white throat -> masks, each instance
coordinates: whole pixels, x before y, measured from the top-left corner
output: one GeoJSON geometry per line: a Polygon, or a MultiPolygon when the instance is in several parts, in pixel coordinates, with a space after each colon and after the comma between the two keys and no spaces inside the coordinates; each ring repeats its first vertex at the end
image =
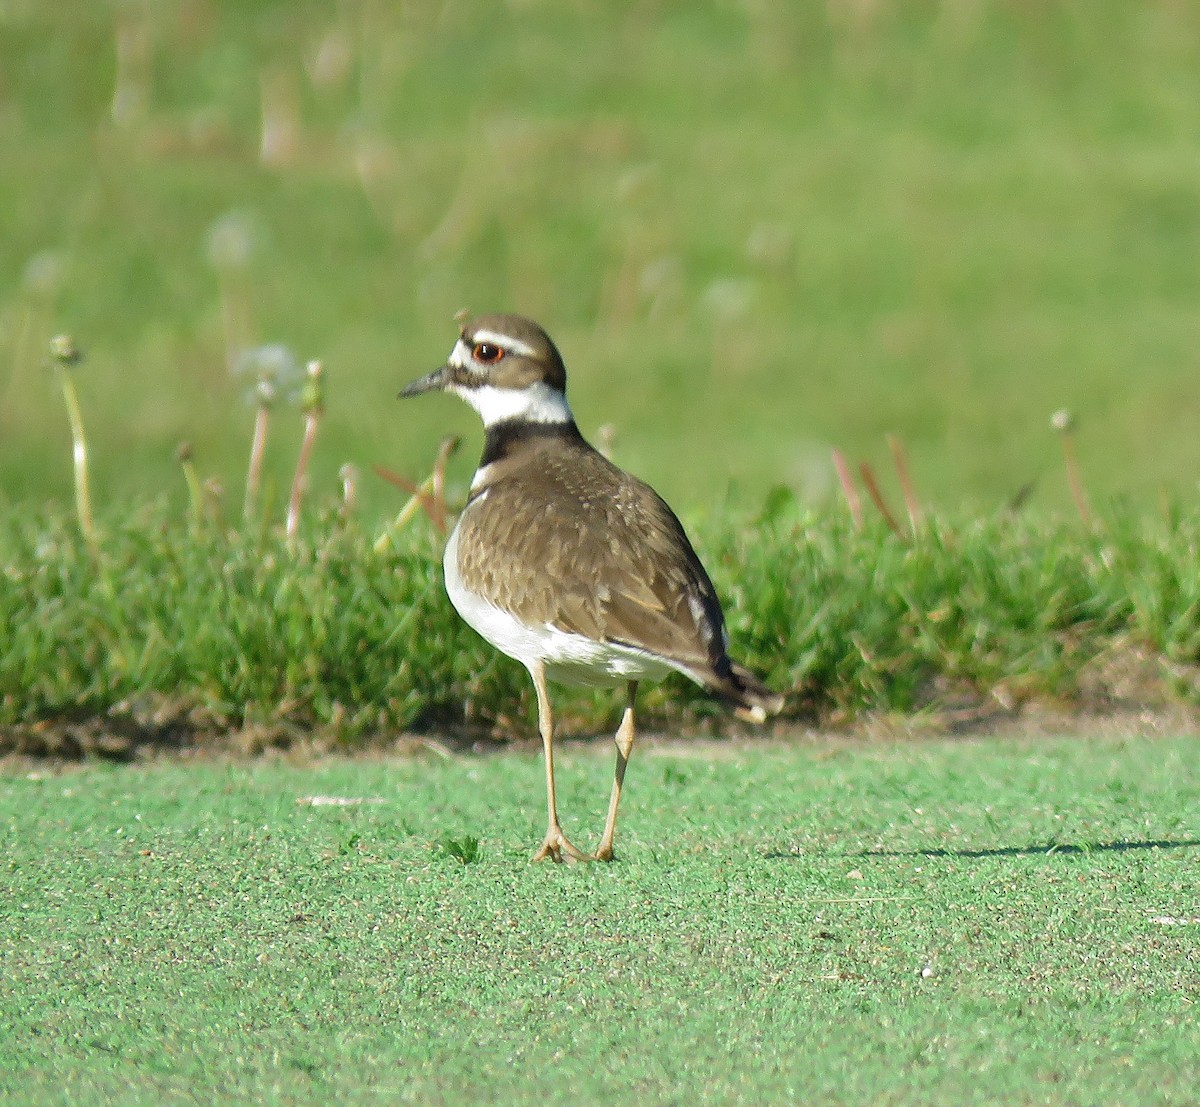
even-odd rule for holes
{"type": "Polygon", "coordinates": [[[573,418],[564,394],[542,382],[537,382],[523,389],[509,389],[486,385],[474,387],[452,387],[453,391],[469,404],[479,413],[486,428],[507,420],[514,420],[545,424],[558,424],[571,422],[573,418]]]}

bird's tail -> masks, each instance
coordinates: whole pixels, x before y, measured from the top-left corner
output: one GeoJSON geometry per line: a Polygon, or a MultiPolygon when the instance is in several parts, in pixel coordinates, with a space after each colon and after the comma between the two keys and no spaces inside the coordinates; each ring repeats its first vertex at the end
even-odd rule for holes
{"type": "Polygon", "coordinates": [[[738,717],[760,724],[765,722],[768,716],[777,714],[784,708],[785,698],[768,687],[744,666],[731,661],[728,673],[722,675],[723,679],[711,686],[717,694],[731,702],[738,717]]]}

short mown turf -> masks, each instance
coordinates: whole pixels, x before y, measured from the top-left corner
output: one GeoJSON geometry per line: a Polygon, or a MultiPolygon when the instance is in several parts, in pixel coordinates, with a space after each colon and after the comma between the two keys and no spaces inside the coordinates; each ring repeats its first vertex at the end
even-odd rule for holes
{"type": "MultiPolygon", "coordinates": [[[[542,833],[542,772],[534,752],[454,759],[159,763],[124,768],[14,769],[0,781],[3,875],[0,879],[0,1098],[10,1102],[504,1103],[862,1102],[1193,1103],[1200,1073],[1200,742],[1174,739],[663,746],[635,751],[615,865],[566,868],[527,862],[542,833]]],[[[584,845],[600,831],[610,751],[571,746],[559,760],[565,828],[584,845]]]]}

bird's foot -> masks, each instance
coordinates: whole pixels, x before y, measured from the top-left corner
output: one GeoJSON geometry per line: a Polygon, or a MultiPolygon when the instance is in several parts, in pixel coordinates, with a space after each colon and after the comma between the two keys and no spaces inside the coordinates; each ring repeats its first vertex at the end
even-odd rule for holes
{"type": "Polygon", "coordinates": [[[584,853],[575,847],[565,836],[560,826],[552,824],[547,831],[545,838],[541,847],[532,857],[532,861],[552,860],[558,863],[566,862],[573,863],[594,860],[592,856],[584,853]]]}
{"type": "Polygon", "coordinates": [[[601,842],[592,858],[594,861],[611,862],[614,860],[614,852],[612,838],[602,838],[601,842]]]}

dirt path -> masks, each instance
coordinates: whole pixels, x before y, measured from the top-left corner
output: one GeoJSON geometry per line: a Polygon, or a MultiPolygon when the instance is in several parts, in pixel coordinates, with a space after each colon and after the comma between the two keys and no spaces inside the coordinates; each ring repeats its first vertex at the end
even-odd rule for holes
{"type": "MultiPolygon", "coordinates": [[[[365,756],[460,755],[538,749],[531,724],[529,738],[500,738],[480,728],[373,735],[350,741],[330,731],[316,731],[289,724],[247,727],[234,730],[189,725],[186,721],[142,721],[122,716],[0,728],[0,759],[67,761],[101,759],[123,762],[160,757],[221,757],[246,758],[274,754],[317,757],[343,754],[365,756]]],[[[690,752],[709,757],[735,752],[746,744],[851,743],[957,737],[1010,737],[1017,739],[1071,735],[1102,738],[1193,735],[1200,739],[1200,710],[1182,705],[1156,706],[1117,705],[1103,711],[1027,706],[1015,711],[968,711],[903,717],[873,716],[846,727],[811,726],[785,720],[757,729],[733,723],[726,729],[708,729],[673,733],[656,728],[639,735],[639,748],[644,751],[690,752]]],[[[608,746],[610,735],[594,731],[583,735],[564,734],[560,740],[562,747],[608,746]]]]}

